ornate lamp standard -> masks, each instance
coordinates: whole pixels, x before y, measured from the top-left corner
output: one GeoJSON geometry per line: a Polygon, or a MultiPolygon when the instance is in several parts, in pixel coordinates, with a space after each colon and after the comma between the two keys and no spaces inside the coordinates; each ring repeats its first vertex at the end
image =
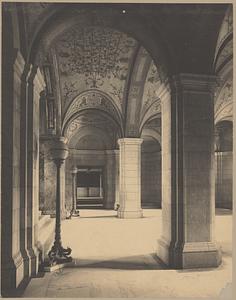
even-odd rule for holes
{"type": "Polygon", "coordinates": [[[66,249],[62,247],[61,236],[61,208],[60,185],[60,174],[61,166],[67,157],[69,152],[67,145],[64,143],[63,138],[58,138],[60,139],[55,140],[54,146],[51,149],[51,155],[57,169],[56,195],[56,217],[55,236],[55,240],[53,245],[51,249],[48,254],[49,258],[49,265],[52,266],[58,264],[60,264],[72,261],[72,257],[68,256],[70,255],[72,250],[69,248],[66,249]]]}
{"type": "Polygon", "coordinates": [[[76,205],[76,175],[78,171],[77,167],[74,166],[71,171],[72,175],[72,209],[70,213],[70,217],[69,218],[73,217],[77,217],[80,216],[79,210],[77,210],[76,205]]]}

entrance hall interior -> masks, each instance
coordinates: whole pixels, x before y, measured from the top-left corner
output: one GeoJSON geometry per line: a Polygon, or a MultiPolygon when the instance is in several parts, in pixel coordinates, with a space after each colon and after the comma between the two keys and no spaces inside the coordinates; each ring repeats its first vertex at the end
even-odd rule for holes
{"type": "Polygon", "coordinates": [[[135,3],[131,4],[91,3],[24,3],[4,2],[2,6],[2,43],[1,190],[2,196],[1,219],[1,294],[5,297],[105,297],[214,297],[230,294],[232,278],[233,153],[233,21],[231,4],[193,4],[135,3]]]}

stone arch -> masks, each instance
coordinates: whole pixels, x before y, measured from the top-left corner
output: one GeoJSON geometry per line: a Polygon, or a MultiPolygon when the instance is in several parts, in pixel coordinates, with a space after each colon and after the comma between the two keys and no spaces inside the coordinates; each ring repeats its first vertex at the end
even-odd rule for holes
{"type": "Polygon", "coordinates": [[[98,147],[97,149],[93,147],[92,149],[83,147],[82,149],[84,150],[101,150],[110,149],[112,146],[112,142],[105,132],[102,129],[90,126],[86,126],[79,128],[77,131],[71,138],[68,142],[69,147],[72,148],[81,149],[80,147],[77,147],[81,141],[83,139],[87,137],[95,138],[98,143],[98,147]],[[97,139],[97,138],[100,139],[101,144],[97,139]]]}
{"type": "Polygon", "coordinates": [[[64,115],[63,119],[62,128],[62,132],[64,133],[66,129],[66,128],[71,121],[71,120],[75,118],[75,115],[86,109],[96,109],[100,111],[102,111],[106,113],[113,118],[119,126],[122,133],[123,133],[123,125],[122,127],[123,122],[122,117],[120,113],[113,100],[109,96],[102,92],[97,90],[91,90],[83,92],[76,97],[74,99],[71,103],[64,115]]]}
{"type": "MultiPolygon", "coordinates": [[[[71,138],[81,126],[81,122],[78,120],[81,115],[82,117],[84,113],[89,112],[97,113],[97,116],[99,116],[99,114],[103,114],[110,123],[111,125],[111,130],[115,129],[116,132],[118,136],[116,138],[121,137],[123,136],[122,132],[122,128],[121,128],[119,123],[111,117],[108,113],[98,109],[83,109],[72,116],[71,118],[66,124],[63,130],[63,135],[68,143],[71,138]]],[[[89,124],[92,125],[92,124],[93,123],[89,124]]]]}
{"type": "Polygon", "coordinates": [[[143,128],[142,132],[141,137],[144,136],[149,136],[153,137],[161,146],[161,134],[157,131],[153,129],[147,128],[143,128]]]}

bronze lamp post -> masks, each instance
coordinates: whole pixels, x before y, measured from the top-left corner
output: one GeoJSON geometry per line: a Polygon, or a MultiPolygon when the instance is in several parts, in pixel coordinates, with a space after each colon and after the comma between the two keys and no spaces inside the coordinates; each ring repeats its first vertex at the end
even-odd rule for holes
{"type": "Polygon", "coordinates": [[[60,177],[60,173],[61,167],[68,155],[69,151],[67,145],[64,143],[63,138],[58,138],[60,139],[55,140],[54,146],[51,149],[51,156],[56,166],[57,170],[56,193],[56,217],[55,236],[55,240],[53,245],[51,249],[48,254],[49,258],[49,265],[52,266],[58,264],[60,264],[72,261],[72,257],[68,256],[71,254],[72,250],[69,248],[65,249],[62,245],[61,238],[61,212],[60,177]]]}

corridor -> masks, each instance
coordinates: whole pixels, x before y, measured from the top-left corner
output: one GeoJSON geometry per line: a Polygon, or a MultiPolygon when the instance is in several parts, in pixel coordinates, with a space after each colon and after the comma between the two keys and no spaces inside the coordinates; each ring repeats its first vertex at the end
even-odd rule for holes
{"type": "Polygon", "coordinates": [[[158,209],[145,209],[143,219],[116,219],[116,212],[111,210],[81,210],[81,217],[62,221],[62,239],[64,247],[68,246],[72,248],[73,264],[70,268],[65,268],[51,273],[39,274],[38,278],[32,279],[22,296],[27,297],[103,297],[200,297],[202,296],[211,297],[218,296],[231,280],[232,266],[232,211],[225,209],[216,209],[216,239],[222,248],[223,255],[222,263],[218,268],[186,270],[169,270],[158,260],[154,254],[157,248],[157,240],[161,235],[161,217],[162,211],[158,209]]]}

